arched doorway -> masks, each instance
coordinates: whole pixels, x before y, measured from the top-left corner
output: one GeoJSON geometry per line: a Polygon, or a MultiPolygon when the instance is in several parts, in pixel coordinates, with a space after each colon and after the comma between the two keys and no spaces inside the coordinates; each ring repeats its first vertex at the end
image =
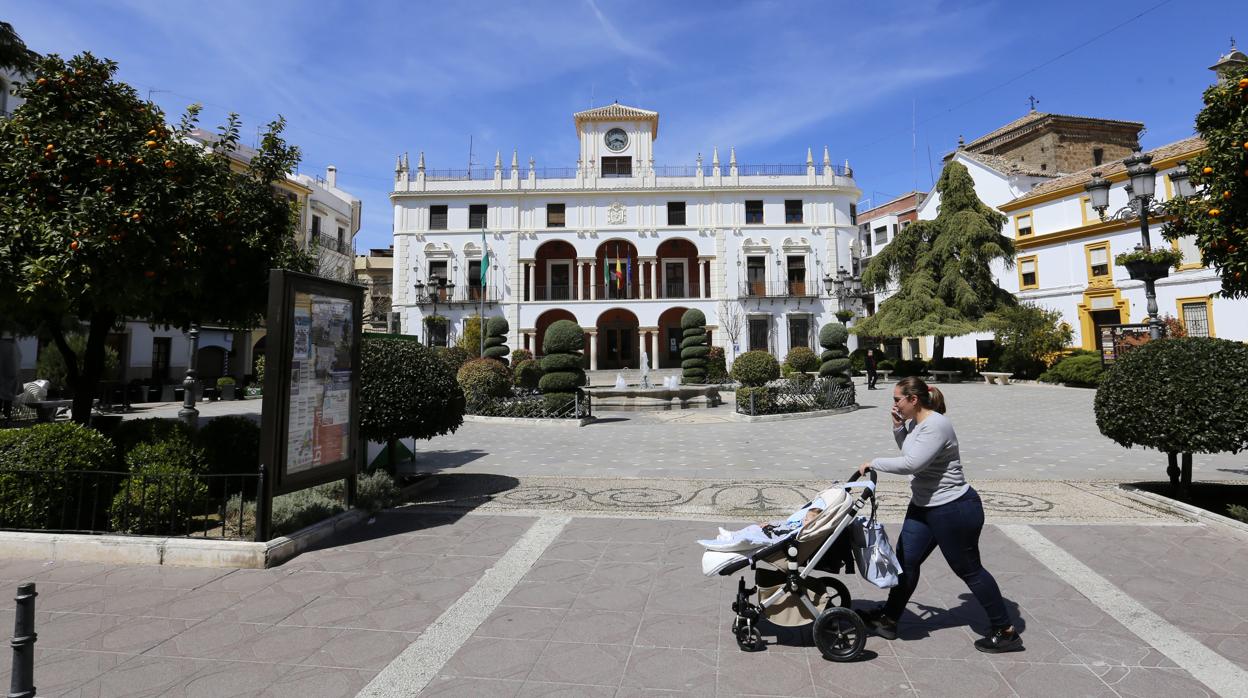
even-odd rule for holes
{"type": "Polygon", "coordinates": [[[590,280],[598,292],[597,299],[632,299],[639,298],[639,279],[640,273],[637,248],[630,242],[622,239],[614,239],[602,242],[596,250],[597,278],[590,280]]]}
{"type": "Polygon", "coordinates": [[[638,332],[639,322],[636,316],[628,310],[616,308],[603,312],[597,320],[597,367],[601,370],[623,369],[627,368],[636,369],[640,367],[640,348],[638,332]]]}
{"type": "Polygon", "coordinates": [[[658,258],[658,275],[656,281],[658,293],[655,297],[666,298],[698,298],[703,296],[702,289],[703,282],[695,244],[683,238],[673,238],[665,241],[659,245],[656,254],[658,258]]]}
{"type": "Polygon", "coordinates": [[[576,258],[575,248],[566,241],[555,240],[546,242],[539,247],[535,254],[534,283],[535,301],[557,301],[577,299],[583,294],[579,294],[580,280],[575,278],[576,258]]]}
{"type": "MultiPolygon", "coordinates": [[[[575,316],[569,311],[562,309],[552,309],[540,314],[535,324],[535,344],[531,349],[535,357],[541,357],[544,353],[542,349],[545,334],[550,325],[559,320],[568,320],[576,322],[575,316]]],[[[588,362],[588,336],[585,337],[586,344],[583,348],[583,354],[588,362]]]]}
{"type": "Polygon", "coordinates": [[[659,368],[677,368],[681,367],[680,345],[682,338],[681,318],[688,309],[683,307],[673,307],[666,310],[659,316],[658,325],[658,345],[656,349],[659,368]]]}

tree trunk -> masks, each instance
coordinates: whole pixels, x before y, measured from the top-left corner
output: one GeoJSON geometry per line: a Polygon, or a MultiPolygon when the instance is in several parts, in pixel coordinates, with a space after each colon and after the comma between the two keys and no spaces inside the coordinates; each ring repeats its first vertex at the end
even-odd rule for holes
{"type": "Polygon", "coordinates": [[[1178,463],[1177,452],[1167,452],[1168,461],[1167,474],[1170,480],[1172,494],[1178,495],[1179,490],[1179,480],[1181,472],[1178,463]]]}
{"type": "Polygon", "coordinates": [[[105,366],[106,340],[115,318],[112,314],[96,314],[91,316],[81,372],[77,370],[77,358],[65,343],[59,329],[55,330],[54,336],[66,362],[67,370],[74,393],[72,405],[72,418],[74,422],[85,425],[89,423],[96,390],[105,366]]]}
{"type": "Polygon", "coordinates": [[[933,349],[931,359],[932,361],[943,358],[944,354],[945,337],[939,336],[933,337],[933,349]]]}
{"type": "Polygon", "coordinates": [[[386,469],[392,477],[397,473],[396,452],[396,439],[387,439],[386,446],[386,452],[387,464],[386,469]]]}
{"type": "Polygon", "coordinates": [[[1182,454],[1182,467],[1180,483],[1179,487],[1181,499],[1186,500],[1190,495],[1193,463],[1192,462],[1193,457],[1191,452],[1186,452],[1182,454]]]}

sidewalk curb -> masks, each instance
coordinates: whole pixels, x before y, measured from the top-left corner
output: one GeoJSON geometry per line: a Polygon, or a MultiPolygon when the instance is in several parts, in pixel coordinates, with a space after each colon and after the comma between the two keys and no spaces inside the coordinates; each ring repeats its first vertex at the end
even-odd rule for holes
{"type": "Polygon", "coordinates": [[[550,419],[499,417],[476,415],[463,415],[464,422],[534,426],[551,427],[581,427],[589,425],[596,421],[596,417],[586,417],[578,419],[550,419]]]}
{"type": "Polygon", "coordinates": [[[1136,501],[1155,507],[1184,518],[1218,527],[1242,537],[1248,538],[1248,524],[1142,489],[1127,483],[1121,483],[1117,487],[1124,495],[1136,501]]]}

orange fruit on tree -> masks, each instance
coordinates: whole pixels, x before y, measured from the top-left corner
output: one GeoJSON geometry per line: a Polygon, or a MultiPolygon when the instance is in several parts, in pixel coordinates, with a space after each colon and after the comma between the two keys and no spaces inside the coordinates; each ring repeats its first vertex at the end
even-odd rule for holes
{"type": "Polygon", "coordinates": [[[1238,86],[1242,89],[1248,89],[1248,78],[1243,78],[1238,81],[1238,86]]]}
{"type": "Polygon", "coordinates": [[[158,147],[158,145],[157,141],[151,140],[145,142],[146,147],[150,148],[154,148],[158,147]]]}
{"type": "Polygon", "coordinates": [[[1218,217],[1221,213],[1220,209],[1213,208],[1208,211],[1209,216],[1214,217],[1218,217]]]}
{"type": "Polygon", "coordinates": [[[41,77],[36,80],[36,84],[41,86],[46,84],[48,79],[41,77]]]}
{"type": "Polygon", "coordinates": [[[144,162],[143,158],[135,158],[134,162],[136,165],[140,165],[144,162]]]}
{"type": "Polygon", "coordinates": [[[168,168],[172,169],[177,164],[172,160],[165,160],[163,164],[167,168],[168,168]]]}
{"type": "Polygon", "coordinates": [[[1225,200],[1231,198],[1231,191],[1227,190],[1223,192],[1222,196],[1225,200]]]}
{"type": "Polygon", "coordinates": [[[1202,169],[1202,173],[1205,174],[1212,174],[1213,172],[1213,168],[1208,166],[1207,166],[1202,169]]]}
{"type": "Polygon", "coordinates": [[[78,250],[80,246],[79,242],[75,240],[75,241],[71,242],[70,247],[71,250],[78,250]]]}

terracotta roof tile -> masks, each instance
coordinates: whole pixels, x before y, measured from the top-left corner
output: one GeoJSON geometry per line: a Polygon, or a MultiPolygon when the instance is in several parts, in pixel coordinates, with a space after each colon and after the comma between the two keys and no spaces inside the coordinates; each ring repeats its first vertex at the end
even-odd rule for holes
{"type": "Polygon", "coordinates": [[[579,112],[574,113],[574,122],[579,130],[580,123],[587,121],[619,121],[623,120],[638,121],[651,121],[653,138],[657,138],[658,112],[642,109],[616,103],[579,112]]]}
{"type": "Polygon", "coordinates": [[[1060,118],[1107,124],[1134,126],[1137,130],[1143,128],[1143,123],[1136,122],[1070,115],[1036,112],[1029,112],[1028,114],[968,143],[964,147],[968,150],[972,150],[991,141],[996,138],[1018,128],[1049,118],[1060,118]]]}
{"type": "Polygon", "coordinates": [[[1035,169],[1023,163],[1006,157],[966,151],[959,151],[964,156],[970,159],[975,160],[1003,174],[1014,174],[1050,178],[1058,176],[1058,173],[1052,173],[1035,169]]]}

